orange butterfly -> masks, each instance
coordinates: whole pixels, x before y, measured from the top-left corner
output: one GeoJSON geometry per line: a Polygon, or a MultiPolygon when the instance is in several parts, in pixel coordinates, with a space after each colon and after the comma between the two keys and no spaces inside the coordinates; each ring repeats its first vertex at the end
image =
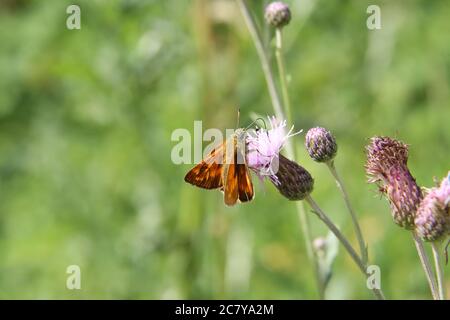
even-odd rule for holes
{"type": "Polygon", "coordinates": [[[254,190],[249,170],[245,159],[246,155],[246,145],[245,141],[246,131],[243,129],[237,129],[226,141],[216,148],[212,150],[206,158],[187,173],[184,180],[189,183],[198,187],[206,189],[215,189],[219,188],[224,194],[224,203],[228,206],[232,206],[238,202],[246,202],[251,201],[254,197],[254,190]]]}

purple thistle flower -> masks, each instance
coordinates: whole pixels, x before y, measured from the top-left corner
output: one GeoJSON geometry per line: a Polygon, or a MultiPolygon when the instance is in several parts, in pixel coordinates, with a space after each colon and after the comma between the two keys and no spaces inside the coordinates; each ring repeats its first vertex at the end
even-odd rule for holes
{"type": "Polygon", "coordinates": [[[279,121],[274,117],[267,117],[272,127],[268,130],[260,128],[254,132],[250,132],[247,136],[247,165],[261,178],[268,176],[274,183],[278,183],[276,174],[279,166],[279,153],[289,138],[301,132],[292,133],[294,127],[293,125],[287,134],[285,132],[286,124],[286,120],[279,121]]]}
{"type": "Polygon", "coordinates": [[[272,127],[268,130],[260,128],[253,132],[249,132],[247,139],[247,164],[261,179],[267,178],[272,182],[282,195],[290,200],[302,200],[313,190],[313,179],[309,173],[301,166],[283,156],[280,152],[289,138],[301,132],[292,133],[294,128],[293,126],[285,134],[286,120],[278,121],[274,116],[268,119],[272,127]]]}
{"type": "Polygon", "coordinates": [[[419,236],[426,241],[434,241],[439,240],[450,234],[450,171],[447,177],[444,178],[438,188],[431,188],[422,201],[417,211],[416,217],[415,219],[416,231],[419,236]]]}
{"type": "Polygon", "coordinates": [[[408,146],[400,141],[387,137],[378,136],[371,138],[370,143],[366,148],[367,154],[366,172],[369,176],[369,183],[381,181],[387,182],[387,174],[392,166],[395,165],[401,164],[406,166],[408,157],[408,146]]]}
{"type": "Polygon", "coordinates": [[[439,188],[438,187],[437,193],[439,198],[445,206],[446,210],[447,210],[447,214],[450,214],[450,170],[447,175],[442,181],[439,188]]]}
{"type": "Polygon", "coordinates": [[[411,174],[407,166],[408,154],[408,149],[407,145],[397,140],[387,137],[374,137],[370,140],[370,144],[366,147],[367,157],[367,161],[365,166],[369,183],[377,183],[381,192],[386,195],[389,201],[393,218],[396,224],[407,229],[413,229],[415,216],[418,207],[422,199],[422,193],[414,178],[411,174]]]}

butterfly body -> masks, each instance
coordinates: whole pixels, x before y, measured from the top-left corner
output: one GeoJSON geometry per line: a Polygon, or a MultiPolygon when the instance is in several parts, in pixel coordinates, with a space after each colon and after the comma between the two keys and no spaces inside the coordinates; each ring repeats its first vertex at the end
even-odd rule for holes
{"type": "Polygon", "coordinates": [[[216,148],[211,151],[209,155],[186,174],[185,181],[200,188],[209,189],[219,189],[223,191],[224,195],[224,203],[229,206],[233,206],[238,202],[246,202],[251,201],[254,197],[254,191],[249,170],[246,161],[246,143],[245,141],[246,133],[244,129],[237,129],[226,141],[216,148]]]}

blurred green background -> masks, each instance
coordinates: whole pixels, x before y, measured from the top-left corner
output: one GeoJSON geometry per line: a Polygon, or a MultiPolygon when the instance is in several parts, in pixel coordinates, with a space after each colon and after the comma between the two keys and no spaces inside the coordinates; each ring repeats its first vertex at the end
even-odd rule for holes
{"type": "MultiPolygon", "coordinates": [[[[193,120],[203,120],[203,128],[234,128],[237,106],[241,107],[241,124],[250,124],[252,112],[268,116],[273,113],[258,57],[236,3],[228,0],[157,0],[75,1],[81,8],[81,30],[66,29],[66,7],[74,1],[0,0],[0,298],[125,298],[148,299],[186,298],[317,299],[312,267],[308,261],[295,205],[281,197],[269,182],[264,187],[254,178],[257,196],[252,203],[225,208],[220,192],[200,190],[185,183],[182,178],[192,165],[174,165],[171,161],[172,131],[177,128],[193,129],[193,120]],[[80,265],[82,290],[66,290],[66,268],[70,265],[80,265]]],[[[291,0],[292,21],[284,30],[287,63],[295,126],[305,130],[318,125],[328,127],[337,137],[339,148],[336,164],[345,180],[369,245],[370,260],[381,267],[382,288],[388,299],[431,297],[410,234],[393,224],[387,202],[379,197],[375,186],[366,184],[363,148],[370,136],[382,134],[396,137],[410,144],[410,169],[421,186],[433,186],[433,177],[443,178],[449,168],[450,130],[450,43],[448,38],[450,7],[446,1],[359,1],[291,0]],[[375,3],[381,7],[382,30],[370,31],[366,28],[367,6],[375,3]]],[[[348,214],[326,167],[310,160],[302,147],[299,161],[315,178],[314,198],[356,245],[348,214]]],[[[342,248],[336,259],[327,298],[373,298],[362,276],[342,248]]],[[[270,32],[262,20],[265,1],[248,1],[271,51],[270,32]]],[[[311,214],[314,237],[328,234],[322,224],[311,214]]],[[[293,138],[298,145],[303,146],[304,134],[293,138]]],[[[450,290],[450,273],[447,266],[447,286],[450,290]]]]}

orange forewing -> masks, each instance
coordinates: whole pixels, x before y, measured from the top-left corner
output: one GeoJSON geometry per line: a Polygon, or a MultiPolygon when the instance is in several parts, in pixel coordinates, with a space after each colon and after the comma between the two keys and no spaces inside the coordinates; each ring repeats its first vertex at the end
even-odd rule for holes
{"type": "Polygon", "coordinates": [[[222,174],[224,151],[224,144],[223,144],[217,148],[212,150],[210,154],[201,162],[188,172],[185,177],[184,180],[189,183],[198,187],[206,189],[214,189],[219,188],[223,186],[222,174]]]}

